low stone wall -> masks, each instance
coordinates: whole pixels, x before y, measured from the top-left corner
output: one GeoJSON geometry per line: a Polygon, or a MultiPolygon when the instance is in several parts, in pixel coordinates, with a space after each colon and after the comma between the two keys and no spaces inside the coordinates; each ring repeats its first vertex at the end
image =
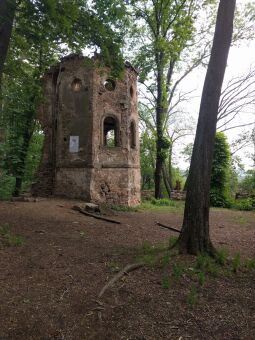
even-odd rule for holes
{"type": "MultiPolygon", "coordinates": [[[[171,199],[176,200],[185,200],[186,198],[186,191],[171,190],[171,199]]],[[[154,196],[154,190],[143,190],[141,193],[142,199],[145,200],[149,200],[153,198],[154,196]]]]}

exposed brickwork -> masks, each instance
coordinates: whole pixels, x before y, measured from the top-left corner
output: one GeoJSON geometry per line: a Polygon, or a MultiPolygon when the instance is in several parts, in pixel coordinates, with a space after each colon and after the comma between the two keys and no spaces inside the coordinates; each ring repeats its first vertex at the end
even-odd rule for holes
{"type": "Polygon", "coordinates": [[[122,79],[116,80],[109,79],[109,70],[96,66],[99,64],[95,60],[73,55],[72,57],[64,58],[58,66],[51,69],[44,77],[44,100],[41,106],[39,118],[46,136],[42,160],[39,170],[37,183],[33,186],[33,193],[40,195],[54,194],[75,198],[81,198],[95,202],[106,202],[125,205],[135,205],[140,203],[140,170],[139,147],[137,101],[137,73],[130,65],[126,65],[124,74],[122,79]],[[110,129],[115,132],[115,146],[106,145],[107,134],[110,129]],[[70,136],[74,136],[74,144],[70,147],[70,136]],[[77,139],[79,139],[77,151],[75,149],[77,139]]]}

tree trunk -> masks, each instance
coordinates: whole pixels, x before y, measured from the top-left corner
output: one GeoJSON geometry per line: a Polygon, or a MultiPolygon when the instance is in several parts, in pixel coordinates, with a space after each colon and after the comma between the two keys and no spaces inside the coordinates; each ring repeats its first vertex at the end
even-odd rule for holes
{"type": "Polygon", "coordinates": [[[212,255],[214,254],[214,248],[211,242],[209,234],[209,198],[211,175],[212,162],[216,128],[217,116],[222,84],[232,37],[234,15],[236,0],[221,0],[219,5],[213,44],[211,54],[204,85],[201,101],[197,128],[187,185],[187,192],[182,230],[178,242],[180,252],[192,254],[205,253],[212,255]]]}
{"type": "Polygon", "coordinates": [[[172,148],[173,150],[172,144],[172,140],[169,148],[168,163],[168,168],[169,168],[168,172],[169,176],[168,175],[169,180],[169,184],[172,189],[173,187],[173,180],[172,165],[172,148]]]}
{"type": "Polygon", "coordinates": [[[163,162],[164,161],[162,152],[163,150],[162,146],[163,142],[163,130],[162,123],[164,111],[163,98],[163,68],[162,63],[163,57],[162,53],[158,53],[156,62],[157,66],[157,96],[156,119],[156,130],[157,134],[156,147],[156,158],[155,181],[155,198],[158,199],[162,197],[161,192],[161,176],[162,172],[163,162]]]}
{"type": "Polygon", "coordinates": [[[11,35],[14,18],[16,6],[16,0],[1,0],[0,3],[0,89],[1,87],[1,83],[3,71],[3,69],[7,54],[11,35]]]}
{"type": "Polygon", "coordinates": [[[167,168],[165,164],[163,164],[162,170],[163,178],[166,190],[167,190],[168,196],[170,199],[171,197],[171,187],[169,177],[167,172],[167,168]]]}

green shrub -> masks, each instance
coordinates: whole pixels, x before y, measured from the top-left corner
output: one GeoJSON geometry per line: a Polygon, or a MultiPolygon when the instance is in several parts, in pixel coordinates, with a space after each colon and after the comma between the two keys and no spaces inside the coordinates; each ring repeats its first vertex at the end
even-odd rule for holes
{"type": "Polygon", "coordinates": [[[215,207],[230,208],[233,206],[233,201],[227,194],[220,192],[221,191],[213,187],[210,192],[210,202],[211,206],[215,207]]]}
{"type": "Polygon", "coordinates": [[[236,200],[234,204],[234,208],[239,210],[246,211],[250,211],[255,210],[255,198],[248,198],[244,199],[236,200]]]}
{"type": "Polygon", "coordinates": [[[215,142],[213,158],[212,167],[211,183],[210,200],[210,204],[215,207],[231,208],[231,203],[229,199],[230,193],[229,183],[231,166],[230,165],[231,157],[229,145],[226,136],[221,132],[217,132],[215,138],[215,142]]]}
{"type": "Polygon", "coordinates": [[[153,198],[152,200],[151,198],[151,202],[153,205],[160,206],[170,206],[174,207],[176,206],[176,202],[172,200],[166,198],[158,199],[153,198]]]}
{"type": "Polygon", "coordinates": [[[11,198],[15,183],[15,178],[11,176],[9,176],[5,174],[0,174],[0,200],[7,200],[11,198]]]}

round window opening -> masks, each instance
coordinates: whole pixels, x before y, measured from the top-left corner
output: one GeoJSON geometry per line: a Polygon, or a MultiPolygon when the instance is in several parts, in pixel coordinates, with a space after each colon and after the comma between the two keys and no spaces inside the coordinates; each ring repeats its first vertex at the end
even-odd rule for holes
{"type": "Polygon", "coordinates": [[[104,83],[104,86],[107,91],[114,91],[116,87],[116,84],[114,80],[110,79],[106,79],[104,83]]]}
{"type": "Polygon", "coordinates": [[[75,92],[79,92],[81,89],[82,85],[82,81],[80,79],[76,78],[77,79],[74,79],[71,85],[72,90],[75,92]]]}

